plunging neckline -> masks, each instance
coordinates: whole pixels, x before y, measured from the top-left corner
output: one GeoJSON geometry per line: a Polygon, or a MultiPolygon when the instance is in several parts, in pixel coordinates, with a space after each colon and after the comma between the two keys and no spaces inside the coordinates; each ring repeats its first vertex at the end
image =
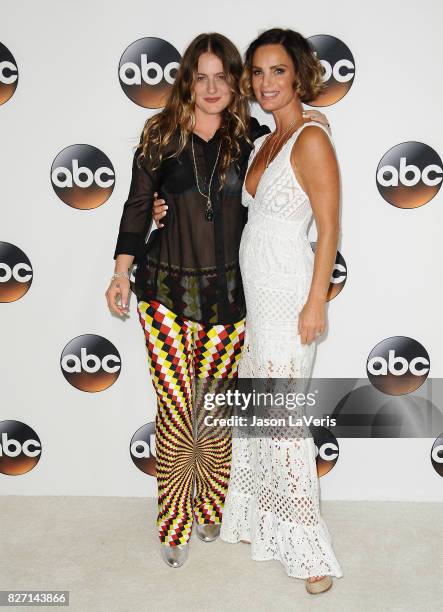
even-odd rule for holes
{"type": "MultiPolygon", "coordinates": [[[[300,128],[301,126],[295,130],[278,152],[269,164],[265,168],[257,183],[255,194],[256,195],[252,196],[247,189],[246,186],[247,177],[251,166],[255,158],[255,155],[248,168],[245,176],[244,185],[244,189],[246,194],[254,201],[255,201],[257,194],[258,188],[263,177],[266,172],[276,160],[279,156],[283,150],[300,128]]],[[[257,153],[258,154],[261,149],[261,146],[257,153]]]]}

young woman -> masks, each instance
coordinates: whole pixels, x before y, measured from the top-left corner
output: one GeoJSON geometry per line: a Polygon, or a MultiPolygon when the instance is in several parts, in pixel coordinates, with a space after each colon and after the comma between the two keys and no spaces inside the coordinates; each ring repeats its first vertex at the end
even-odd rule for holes
{"type": "MultiPolygon", "coordinates": [[[[137,295],[137,310],[145,337],[149,367],[157,397],[156,437],[158,498],[158,528],[163,560],[172,567],[178,567],[186,561],[193,520],[197,521],[197,535],[206,542],[218,537],[229,475],[231,447],[229,438],[195,440],[196,411],[193,380],[235,377],[244,337],[245,302],[238,260],[240,239],[248,211],[241,205],[241,192],[246,164],[254,139],[270,131],[250,118],[248,103],[241,93],[239,85],[243,67],[239,51],[225,36],[215,33],[201,35],[193,40],[185,52],[167,104],[161,112],[147,120],[133,161],[131,187],[123,209],[115,253],[115,272],[106,293],[109,309],[120,316],[127,314],[130,289],[137,295]],[[164,213],[163,205],[169,207],[162,227],[149,234],[154,192],[162,197],[160,215],[164,213]],[[130,282],[130,267],[137,263],[135,279],[130,282]]],[[[319,112],[310,112],[311,116],[320,117],[319,112]]]]}
{"type": "MultiPolygon", "coordinates": [[[[308,379],[312,368],[316,339],[325,330],[325,304],[337,248],[339,229],[339,169],[327,129],[304,118],[302,104],[315,98],[321,89],[323,70],[305,38],[291,30],[274,29],[265,32],[252,42],[246,53],[244,82],[246,90],[266,111],[272,112],[276,127],[274,133],[259,137],[251,154],[243,191],[243,204],[249,208],[248,221],[242,235],[240,249],[240,263],[247,309],[244,349],[239,363],[238,376],[248,378],[308,379]],[[308,225],[314,216],[318,234],[315,257],[307,237],[308,225]]],[[[318,593],[332,587],[332,576],[341,577],[343,573],[332,550],[330,536],[319,509],[319,485],[316,467],[314,442],[310,434],[299,437],[285,436],[277,433],[273,437],[233,437],[231,475],[220,538],[228,542],[248,541],[255,560],[279,559],[289,575],[306,579],[307,592],[318,593]]]]}

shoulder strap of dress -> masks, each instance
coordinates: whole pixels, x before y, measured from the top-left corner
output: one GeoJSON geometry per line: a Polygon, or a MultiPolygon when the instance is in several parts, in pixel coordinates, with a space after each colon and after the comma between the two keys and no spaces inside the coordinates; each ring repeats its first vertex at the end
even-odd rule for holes
{"type": "Polygon", "coordinates": [[[269,135],[270,137],[271,132],[266,132],[268,133],[263,134],[254,140],[254,150],[259,150],[264,142],[269,135]]]}
{"type": "Polygon", "coordinates": [[[267,133],[266,133],[254,140],[254,147],[251,152],[249,160],[249,164],[250,162],[251,164],[252,160],[259,151],[264,142],[269,135],[271,133],[269,132],[267,133]]]}

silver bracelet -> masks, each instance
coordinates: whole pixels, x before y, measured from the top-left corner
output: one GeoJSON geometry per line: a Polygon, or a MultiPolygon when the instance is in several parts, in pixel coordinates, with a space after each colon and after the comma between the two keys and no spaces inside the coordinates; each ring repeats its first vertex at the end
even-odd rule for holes
{"type": "Polygon", "coordinates": [[[129,279],[130,277],[129,272],[117,272],[112,275],[111,280],[116,279],[114,278],[122,277],[122,276],[129,279]]]}

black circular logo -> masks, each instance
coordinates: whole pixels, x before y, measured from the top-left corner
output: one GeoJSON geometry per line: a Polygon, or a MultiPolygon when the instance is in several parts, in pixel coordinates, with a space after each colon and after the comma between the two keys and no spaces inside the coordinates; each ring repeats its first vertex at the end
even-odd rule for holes
{"type": "Polygon", "coordinates": [[[56,194],[63,202],[74,208],[83,210],[97,208],[107,201],[114,189],[115,179],[114,169],[109,159],[99,148],[86,144],[75,144],[67,147],[57,154],[51,166],[51,183],[56,194]]]}
{"type": "Polygon", "coordinates": [[[16,90],[18,82],[18,69],[14,57],[6,46],[0,43],[0,105],[2,105],[10,99],[16,90]]]}
{"type": "Polygon", "coordinates": [[[430,368],[430,358],[425,348],[417,341],[411,338],[403,336],[395,336],[386,339],[377,344],[369,354],[367,362],[367,374],[370,381],[375,387],[384,393],[392,395],[401,395],[413,392],[423,384],[428,376],[430,368]]]}
{"type": "Polygon", "coordinates": [[[428,203],[439,192],[443,178],[443,167],[441,157],[429,146],[420,142],[411,141],[399,144],[391,148],[382,158],[378,165],[376,177],[377,187],[381,196],[389,203],[399,208],[416,208],[428,203]]]}
{"type": "Polygon", "coordinates": [[[21,298],[29,289],[31,285],[33,277],[33,270],[29,259],[23,251],[14,245],[6,242],[0,242],[0,302],[13,302],[21,298]]]}
{"type": "Polygon", "coordinates": [[[104,337],[93,334],[84,334],[73,339],[64,347],[60,361],[62,372],[66,380],[73,386],[80,390],[90,392],[97,392],[108,388],[117,380],[121,369],[121,359],[118,351],[114,345],[104,337]]]}
{"type": "Polygon", "coordinates": [[[320,60],[325,72],[324,75],[325,88],[314,101],[309,102],[309,106],[329,106],[339,101],[344,97],[351,87],[354,80],[355,72],[355,62],[352,53],[345,43],[333,36],[327,35],[317,35],[307,38],[314,52],[320,60]]]}
{"type": "Polygon", "coordinates": [[[123,53],[120,59],[118,72],[120,84],[125,94],[134,102],[140,106],[153,109],[163,107],[165,104],[179,67],[181,57],[177,50],[168,42],[162,39],[153,37],[146,37],[138,40],[129,45],[123,53]]]}
{"type": "Polygon", "coordinates": [[[130,447],[130,451],[131,457],[135,465],[143,472],[152,476],[156,476],[155,438],[155,422],[149,422],[138,429],[134,434],[131,440],[130,447]]]}
{"type": "Polygon", "coordinates": [[[443,433],[441,433],[434,442],[431,451],[431,461],[432,465],[437,473],[441,476],[443,476],[443,433]]]}
{"type": "Polygon", "coordinates": [[[310,426],[309,428],[313,437],[316,449],[316,460],[318,477],[320,477],[328,473],[334,467],[338,460],[339,454],[339,446],[336,438],[329,429],[319,426],[310,426]]]}
{"type": "MultiPolygon", "coordinates": [[[[331,277],[330,284],[327,294],[327,301],[331,300],[339,294],[343,288],[346,282],[347,276],[347,266],[345,260],[338,250],[337,253],[331,277]]],[[[316,242],[311,242],[311,246],[314,253],[316,249],[316,242]]]]}
{"type": "Polygon", "coordinates": [[[42,450],[40,439],[34,430],[29,426],[23,422],[12,420],[0,421],[0,473],[7,475],[20,475],[28,472],[34,468],[40,459],[42,450]]]}

